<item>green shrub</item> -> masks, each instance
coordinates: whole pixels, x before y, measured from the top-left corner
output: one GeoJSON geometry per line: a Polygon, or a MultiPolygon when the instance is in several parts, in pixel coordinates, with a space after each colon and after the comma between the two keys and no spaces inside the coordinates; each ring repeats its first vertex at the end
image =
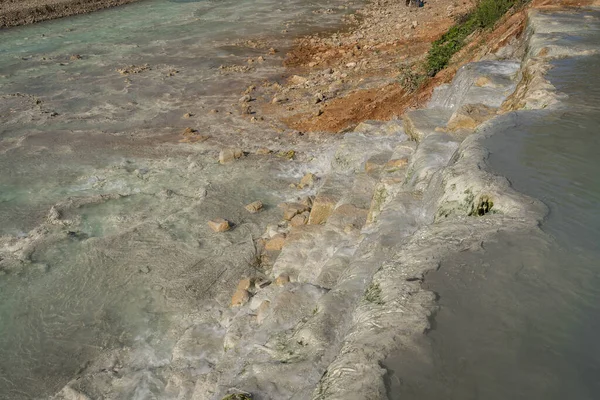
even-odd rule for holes
{"type": "Polygon", "coordinates": [[[452,27],[439,39],[433,42],[427,58],[426,69],[429,76],[433,76],[447,66],[452,56],[464,46],[466,38],[478,29],[484,29],[492,27],[498,20],[512,8],[516,6],[522,6],[530,0],[480,0],[476,8],[469,14],[463,17],[460,22],[452,27]]]}

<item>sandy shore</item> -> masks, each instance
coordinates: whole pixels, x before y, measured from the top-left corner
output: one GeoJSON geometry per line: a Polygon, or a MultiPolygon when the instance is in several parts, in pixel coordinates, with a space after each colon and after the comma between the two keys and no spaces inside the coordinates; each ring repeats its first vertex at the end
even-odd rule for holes
{"type": "Polygon", "coordinates": [[[29,0],[25,1],[19,0],[0,0],[0,29],[14,26],[25,25],[43,21],[74,15],[87,13],[107,8],[134,2],[135,0],[29,0]]]}

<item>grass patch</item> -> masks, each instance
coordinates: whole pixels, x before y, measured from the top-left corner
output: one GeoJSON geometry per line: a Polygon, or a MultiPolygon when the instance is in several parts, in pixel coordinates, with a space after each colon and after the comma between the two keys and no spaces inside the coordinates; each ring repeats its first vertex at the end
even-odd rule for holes
{"type": "Polygon", "coordinates": [[[480,0],[475,9],[470,13],[464,16],[457,24],[452,27],[439,39],[433,42],[426,61],[426,69],[429,76],[433,76],[447,66],[452,56],[462,48],[466,43],[466,38],[478,29],[484,29],[492,27],[501,17],[514,7],[521,7],[530,0],[480,0]]]}
{"type": "Polygon", "coordinates": [[[381,297],[382,293],[381,289],[378,283],[371,283],[367,289],[366,289],[364,297],[366,301],[379,305],[383,305],[384,303],[381,297]]]}

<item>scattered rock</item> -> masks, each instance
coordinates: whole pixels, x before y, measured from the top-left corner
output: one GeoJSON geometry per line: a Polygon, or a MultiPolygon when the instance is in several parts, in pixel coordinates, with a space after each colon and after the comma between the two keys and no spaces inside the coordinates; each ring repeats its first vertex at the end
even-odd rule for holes
{"type": "Polygon", "coordinates": [[[309,207],[303,204],[299,203],[282,203],[278,206],[283,209],[283,218],[288,221],[298,214],[300,214],[306,211],[308,211],[311,209],[309,207]]]}
{"type": "Polygon", "coordinates": [[[289,276],[285,274],[280,274],[275,280],[275,285],[279,286],[283,286],[290,282],[290,280],[289,276]]]}
{"type": "Polygon", "coordinates": [[[272,55],[276,54],[278,51],[278,50],[274,48],[270,48],[269,50],[269,54],[272,55]]]}
{"type": "Polygon", "coordinates": [[[240,104],[241,103],[246,103],[252,101],[252,97],[248,94],[247,94],[243,96],[239,99],[240,104]]]}
{"type": "Polygon", "coordinates": [[[247,303],[250,298],[250,294],[247,290],[241,289],[237,289],[235,293],[233,295],[231,301],[231,307],[237,307],[242,306],[247,303]]]}
{"type": "Polygon", "coordinates": [[[315,199],[313,205],[310,215],[308,224],[312,225],[316,225],[325,223],[333,211],[337,202],[335,198],[324,195],[318,195],[315,199]]]}
{"type": "Polygon", "coordinates": [[[271,153],[272,151],[270,149],[266,148],[260,148],[256,150],[256,154],[259,155],[267,155],[271,153]]]}
{"type": "Polygon", "coordinates": [[[309,215],[311,214],[308,212],[303,212],[303,213],[295,215],[290,221],[290,225],[293,227],[305,225],[308,223],[309,215]]]}
{"type": "Polygon", "coordinates": [[[411,27],[412,29],[416,29],[418,25],[418,21],[414,20],[416,21],[412,21],[411,27]]]}
{"type": "Polygon", "coordinates": [[[308,207],[308,209],[312,208],[312,207],[314,200],[314,196],[305,196],[300,200],[300,204],[302,204],[308,207]]]}
{"type": "Polygon", "coordinates": [[[245,206],[246,210],[249,212],[254,214],[255,213],[259,212],[263,207],[263,203],[260,201],[255,201],[245,206]]]}
{"type": "Polygon", "coordinates": [[[276,96],[272,99],[271,103],[273,104],[277,104],[282,103],[288,100],[287,98],[278,96],[276,96]]]}
{"type": "Polygon", "coordinates": [[[235,148],[237,149],[224,149],[220,151],[219,156],[219,163],[224,164],[230,162],[231,162],[242,157],[243,156],[243,152],[239,149],[235,148]]]}
{"type": "Polygon", "coordinates": [[[304,84],[309,81],[308,80],[307,78],[297,75],[294,75],[290,78],[289,79],[290,83],[294,85],[300,85],[304,84]]]}
{"type": "Polygon", "coordinates": [[[305,187],[310,187],[314,186],[315,182],[316,182],[317,178],[314,174],[309,172],[304,175],[301,179],[300,183],[297,187],[301,189],[305,187]]]}
{"type": "Polygon", "coordinates": [[[188,119],[192,117],[194,115],[191,113],[185,113],[183,116],[184,119],[188,119]]]}
{"type": "Polygon", "coordinates": [[[240,280],[239,284],[238,282],[237,290],[249,290],[252,284],[252,280],[249,278],[245,278],[241,280],[240,280]]]}
{"type": "Polygon", "coordinates": [[[220,218],[216,218],[218,219],[210,220],[208,223],[209,227],[215,232],[221,232],[228,231],[230,228],[230,224],[227,220],[220,218]]]}
{"type": "Polygon", "coordinates": [[[133,65],[117,69],[117,73],[118,72],[122,75],[137,74],[150,69],[149,64],[144,64],[146,65],[140,66],[133,65]]]}
{"type": "Polygon", "coordinates": [[[70,60],[73,61],[82,59],[82,58],[79,54],[75,54],[70,56],[70,60]]]}
{"type": "Polygon", "coordinates": [[[270,251],[280,251],[283,247],[285,243],[286,236],[281,233],[279,233],[275,235],[265,243],[265,250],[270,251]]]}

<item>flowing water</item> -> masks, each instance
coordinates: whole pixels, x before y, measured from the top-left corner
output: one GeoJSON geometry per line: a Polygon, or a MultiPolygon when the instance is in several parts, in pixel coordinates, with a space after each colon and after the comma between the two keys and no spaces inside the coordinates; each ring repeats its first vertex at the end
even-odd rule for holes
{"type": "MultiPolygon", "coordinates": [[[[132,374],[120,381],[122,398],[150,398],[164,389],[164,383],[152,375],[170,362],[174,343],[186,328],[198,323],[218,305],[227,305],[234,281],[251,272],[256,255],[253,239],[263,234],[266,224],[276,222],[282,189],[289,186],[289,178],[302,173],[292,165],[272,157],[248,156],[243,166],[221,167],[215,161],[219,146],[256,144],[261,133],[262,145],[279,146],[280,138],[227,111],[249,84],[280,77],[282,57],[294,36],[336,25],[349,6],[340,2],[252,0],[246,1],[165,1],[151,0],[95,13],[0,31],[0,327],[0,399],[46,398],[99,358],[104,360],[97,369],[118,376],[122,367],[110,359],[111,349],[126,349],[132,374]],[[220,235],[210,234],[205,221],[224,216],[236,225],[232,232],[220,235]],[[181,130],[190,125],[211,140],[194,144],[179,143],[181,130]],[[267,205],[259,217],[247,214],[242,206],[259,198],[267,205]],[[242,74],[229,67],[247,67],[247,58],[265,57],[265,61],[242,74]],[[117,69],[140,67],[136,73],[120,74],[117,69]],[[279,48],[277,55],[269,54],[269,47],[279,48]]],[[[194,364],[196,373],[217,357],[209,345],[194,364]]]]}
{"type": "MultiPolygon", "coordinates": [[[[500,117],[486,146],[490,151],[488,163],[494,172],[507,177],[516,190],[543,201],[551,209],[539,232],[500,232],[492,239],[481,244],[481,250],[456,255],[443,262],[439,270],[427,276],[426,287],[439,295],[440,310],[435,317],[431,331],[422,338],[421,350],[386,361],[393,366],[389,381],[393,398],[412,399],[596,399],[600,397],[600,346],[597,340],[600,323],[600,181],[597,177],[600,170],[600,138],[597,133],[600,122],[600,56],[587,56],[556,61],[548,77],[560,92],[567,95],[559,108],[551,111],[522,111],[510,116],[500,117]]],[[[590,39],[598,44],[597,34],[590,39]]]]}

